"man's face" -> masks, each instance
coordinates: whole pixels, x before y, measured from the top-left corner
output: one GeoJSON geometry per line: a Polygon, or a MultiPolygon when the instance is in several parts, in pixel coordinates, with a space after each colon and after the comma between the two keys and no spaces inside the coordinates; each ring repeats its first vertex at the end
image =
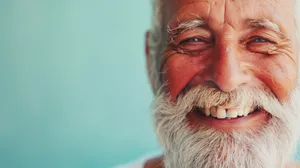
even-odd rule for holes
{"type": "Polygon", "coordinates": [[[162,79],[165,84],[164,91],[157,97],[154,113],[158,136],[165,150],[165,163],[167,168],[216,167],[256,167],[281,167],[289,156],[282,157],[282,152],[291,152],[298,136],[295,126],[299,116],[293,95],[298,96],[297,87],[297,53],[296,30],[294,16],[294,4],[292,0],[265,0],[261,1],[249,0],[168,0],[163,4],[164,22],[168,24],[168,30],[164,32],[167,44],[161,59],[161,65],[162,79]]]}
{"type": "Polygon", "coordinates": [[[262,1],[240,0],[231,1],[231,0],[169,0],[164,9],[168,15],[164,17],[168,20],[169,31],[167,40],[169,44],[163,55],[162,71],[166,72],[163,80],[168,82],[167,88],[174,99],[188,84],[192,87],[201,84],[208,83],[212,83],[221,90],[228,92],[232,91],[240,87],[257,87],[269,89],[281,100],[286,99],[295,86],[296,76],[296,39],[294,18],[293,3],[289,0],[266,0],[262,1]],[[195,27],[190,28],[183,23],[187,23],[195,27]]]}

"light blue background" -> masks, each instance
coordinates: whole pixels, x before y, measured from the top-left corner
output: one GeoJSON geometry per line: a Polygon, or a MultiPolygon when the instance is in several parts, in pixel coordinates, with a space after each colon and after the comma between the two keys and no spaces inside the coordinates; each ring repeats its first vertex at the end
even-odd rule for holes
{"type": "Polygon", "coordinates": [[[159,149],[152,128],[150,116],[150,106],[152,99],[152,94],[146,76],[144,53],[144,33],[150,25],[150,0],[0,0],[0,125],[0,168],[102,168],[111,167],[116,164],[127,162],[145,154],[159,149]]]}

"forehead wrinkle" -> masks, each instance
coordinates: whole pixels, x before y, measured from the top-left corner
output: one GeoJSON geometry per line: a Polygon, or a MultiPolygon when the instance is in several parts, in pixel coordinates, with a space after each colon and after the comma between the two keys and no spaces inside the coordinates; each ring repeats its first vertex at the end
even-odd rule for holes
{"type": "Polygon", "coordinates": [[[177,2],[176,1],[174,5],[177,6],[181,6],[179,7],[178,7],[176,11],[178,12],[176,13],[181,13],[183,10],[191,5],[193,5],[195,3],[201,3],[199,2],[204,3],[210,5],[215,3],[215,0],[192,0],[185,2],[184,5],[182,5],[177,2]]]}
{"type": "MultiPolygon", "coordinates": [[[[198,18],[202,19],[207,19],[207,25],[210,25],[211,28],[216,28],[214,27],[219,25],[216,23],[214,18],[210,18],[210,9],[211,5],[218,3],[216,1],[212,0],[175,0],[175,3],[172,5],[175,5],[175,14],[172,20],[172,13],[170,16],[164,27],[169,30],[175,29],[182,21],[198,18]],[[200,5],[194,3],[203,3],[203,7],[197,10],[193,5],[200,5]],[[184,9],[187,12],[183,12],[184,9]],[[211,22],[212,19],[215,22],[211,22]]],[[[255,18],[259,17],[264,18],[268,18],[272,21],[277,22],[277,26],[259,26],[262,28],[264,27],[272,30],[276,33],[282,37],[290,37],[289,31],[287,31],[285,26],[287,21],[277,17],[273,15],[276,12],[269,8],[257,16],[250,12],[256,8],[254,6],[259,8],[264,9],[262,4],[258,1],[254,0],[249,3],[246,3],[248,1],[242,0],[235,0],[238,4],[237,7],[241,9],[238,14],[242,16],[237,18],[238,21],[234,23],[232,22],[228,22],[237,29],[244,27],[243,20],[246,20],[248,14],[248,18],[255,18]],[[254,8],[248,10],[245,6],[251,6],[251,3],[254,8]],[[270,29],[271,27],[279,27],[279,32],[277,28],[275,29],[270,29]],[[259,3],[260,4],[259,5],[255,5],[255,3],[259,3]],[[241,5],[245,2],[245,5],[241,5]],[[266,11],[270,11],[267,14],[266,11]],[[269,14],[273,13],[272,16],[269,14]]],[[[272,6],[276,5],[270,2],[277,2],[274,0],[268,1],[264,0],[260,2],[262,2],[272,6]]],[[[281,12],[276,14],[280,16],[281,12]]],[[[257,28],[259,24],[255,27],[257,28]]],[[[220,20],[217,22],[221,22],[220,20]]],[[[253,28],[256,26],[252,26],[253,28]]],[[[256,13],[258,12],[253,12],[256,13]]]]}
{"type": "Polygon", "coordinates": [[[275,4],[279,3],[279,0],[274,0],[272,1],[268,0],[264,0],[264,2],[268,4],[270,6],[274,7],[275,5],[275,4]]]}
{"type": "Polygon", "coordinates": [[[244,16],[244,9],[242,3],[242,1],[239,1],[239,3],[241,11],[241,15],[244,16]]]}
{"type": "Polygon", "coordinates": [[[251,12],[254,13],[254,5],[256,2],[256,0],[253,0],[253,2],[251,6],[252,6],[251,10],[252,8],[251,12]]]}
{"type": "MultiPolygon", "coordinates": [[[[179,0],[178,0],[174,2],[169,4],[168,8],[174,8],[173,11],[174,13],[175,11],[176,20],[174,17],[170,17],[170,22],[174,24],[175,24],[177,20],[177,23],[180,22],[181,19],[178,18],[185,18],[188,16],[186,15],[194,16],[200,18],[198,14],[190,12],[191,13],[186,14],[185,10],[187,9],[185,8],[191,8],[189,7],[194,6],[200,3],[206,4],[206,7],[202,9],[199,10],[203,11],[207,11],[210,7],[210,5],[215,3],[215,0],[188,0],[184,1],[184,3],[179,0]],[[183,16],[183,13],[185,13],[185,16],[183,16]]],[[[207,14],[206,12],[205,17],[207,14]]]]}
{"type": "MultiPolygon", "coordinates": [[[[203,2],[209,4],[214,4],[216,0],[186,0],[185,3],[186,5],[190,5],[194,3],[203,2]]],[[[177,5],[179,5],[178,1],[180,1],[178,0],[177,1],[177,2],[174,3],[177,5]]],[[[180,7],[179,10],[180,11],[182,7],[180,7]]]]}

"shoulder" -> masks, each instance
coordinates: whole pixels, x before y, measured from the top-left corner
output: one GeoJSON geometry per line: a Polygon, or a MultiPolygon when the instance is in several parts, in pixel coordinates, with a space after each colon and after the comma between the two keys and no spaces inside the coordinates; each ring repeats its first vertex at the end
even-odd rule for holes
{"type": "Polygon", "coordinates": [[[152,158],[148,160],[147,161],[144,165],[144,168],[161,168],[165,167],[163,165],[163,156],[157,156],[159,157],[152,158]]]}

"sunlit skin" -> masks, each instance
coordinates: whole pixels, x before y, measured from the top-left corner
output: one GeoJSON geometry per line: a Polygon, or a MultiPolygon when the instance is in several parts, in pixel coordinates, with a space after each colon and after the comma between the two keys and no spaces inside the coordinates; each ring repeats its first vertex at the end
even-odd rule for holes
{"type": "MultiPolygon", "coordinates": [[[[163,8],[166,21],[170,29],[174,29],[182,22],[201,18],[206,21],[207,25],[188,30],[181,32],[175,36],[169,33],[166,37],[167,44],[162,56],[162,63],[160,71],[164,72],[162,77],[163,81],[167,83],[166,88],[174,102],[176,98],[186,86],[193,87],[203,84],[209,83],[225,92],[230,92],[240,87],[257,87],[266,90],[270,90],[280,101],[284,101],[288,99],[291,92],[295,87],[297,75],[297,53],[296,30],[294,17],[293,4],[291,0],[266,0],[262,1],[242,0],[170,0],[166,2],[167,8],[163,8]],[[277,24],[280,30],[280,35],[270,28],[249,27],[245,24],[248,19],[267,19],[277,24]]],[[[226,124],[226,128],[244,128],[256,126],[268,119],[268,116],[263,113],[241,123],[226,124]]],[[[187,116],[192,126],[196,126],[203,123],[203,119],[199,120],[195,115],[191,114],[187,116]]],[[[149,168],[161,166],[161,159],[156,159],[155,163],[149,162],[145,168],[149,168]]],[[[221,129],[225,126],[215,124],[211,125],[206,122],[207,125],[221,129]]]]}
{"type": "MultiPolygon", "coordinates": [[[[282,0],[275,3],[273,0],[256,2],[243,0],[231,1],[178,0],[170,3],[166,9],[171,11],[165,13],[168,20],[170,30],[175,29],[182,22],[201,18],[207,22],[207,25],[180,32],[175,36],[171,33],[168,34],[168,44],[163,55],[163,59],[161,71],[165,72],[162,78],[167,84],[167,90],[176,102],[176,96],[181,93],[182,89],[188,85],[192,87],[202,84],[209,83],[225,92],[230,92],[240,87],[256,87],[267,90],[271,90],[279,100],[284,101],[295,87],[296,75],[296,53],[295,26],[293,18],[292,4],[282,0]],[[247,27],[247,20],[254,19],[264,19],[266,18],[279,26],[281,34],[279,34],[273,30],[268,28],[254,27],[247,27]],[[166,14],[170,13],[170,17],[166,14]]],[[[268,118],[263,112],[262,115],[258,115],[242,123],[232,122],[231,128],[239,129],[249,127],[265,122],[268,118]]],[[[188,115],[191,125],[206,124],[205,120],[188,115]]],[[[224,123],[220,122],[209,126],[222,128],[224,123]]],[[[228,124],[224,124],[224,128],[229,129],[228,124]]]]}
{"type": "Polygon", "coordinates": [[[186,31],[178,36],[173,43],[178,46],[179,43],[188,50],[193,48],[207,48],[194,57],[188,54],[182,54],[169,45],[164,53],[163,60],[162,71],[165,72],[164,81],[168,81],[167,88],[174,99],[188,83],[195,85],[202,84],[208,81],[212,81],[222,90],[226,92],[232,91],[241,85],[254,86],[271,89],[280,100],[284,100],[295,86],[296,74],[296,49],[294,15],[291,4],[284,0],[278,1],[271,0],[263,1],[249,1],[245,0],[227,1],[221,0],[217,1],[197,0],[178,0],[168,4],[165,10],[172,9],[172,11],[169,23],[171,29],[176,27],[178,23],[188,20],[196,19],[200,17],[208,21],[208,28],[198,28],[194,30],[186,31]],[[258,19],[261,18],[266,18],[278,24],[282,32],[291,39],[282,38],[272,31],[267,29],[251,28],[245,29],[243,23],[248,19],[258,19]],[[209,39],[205,41],[200,39],[198,42],[194,42],[197,37],[209,39]],[[251,42],[255,40],[268,40],[265,42],[251,42]],[[269,51],[271,47],[272,54],[264,54],[269,51]],[[185,43],[184,40],[190,40],[185,43]]]}

